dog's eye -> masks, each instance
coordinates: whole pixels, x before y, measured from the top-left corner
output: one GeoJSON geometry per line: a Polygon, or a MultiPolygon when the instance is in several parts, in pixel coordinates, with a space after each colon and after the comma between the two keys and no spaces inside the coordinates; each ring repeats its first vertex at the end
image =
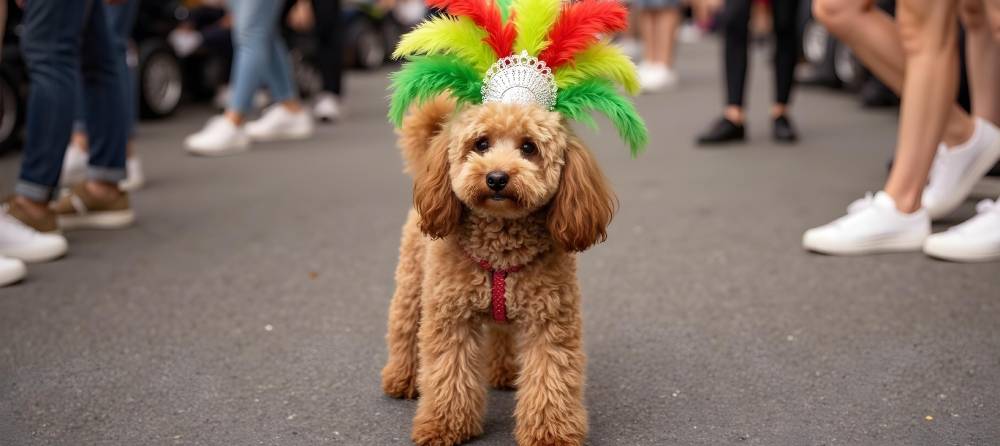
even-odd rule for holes
{"type": "Polygon", "coordinates": [[[524,156],[530,156],[537,153],[537,148],[535,144],[531,141],[526,141],[521,144],[520,150],[524,156]]]}
{"type": "Polygon", "coordinates": [[[473,148],[476,152],[480,153],[484,153],[489,150],[490,146],[489,138],[483,137],[479,137],[474,143],[473,148]]]}

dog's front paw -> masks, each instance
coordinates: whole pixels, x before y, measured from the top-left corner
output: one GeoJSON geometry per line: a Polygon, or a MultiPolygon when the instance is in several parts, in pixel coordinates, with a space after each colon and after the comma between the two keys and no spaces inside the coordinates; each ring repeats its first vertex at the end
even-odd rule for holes
{"type": "Polygon", "coordinates": [[[443,422],[425,421],[418,419],[414,421],[414,426],[411,438],[414,443],[419,446],[454,446],[481,434],[482,430],[480,426],[459,426],[458,430],[448,428],[448,423],[443,422]]]}
{"type": "Polygon", "coordinates": [[[515,434],[518,446],[582,446],[585,440],[587,428],[585,414],[581,413],[575,413],[571,410],[556,419],[550,418],[546,420],[538,418],[529,423],[525,423],[520,418],[515,434]]]}
{"type": "Polygon", "coordinates": [[[391,397],[398,398],[413,399],[418,396],[415,371],[410,368],[397,366],[391,363],[386,365],[382,372],[382,388],[385,394],[391,397]]]}

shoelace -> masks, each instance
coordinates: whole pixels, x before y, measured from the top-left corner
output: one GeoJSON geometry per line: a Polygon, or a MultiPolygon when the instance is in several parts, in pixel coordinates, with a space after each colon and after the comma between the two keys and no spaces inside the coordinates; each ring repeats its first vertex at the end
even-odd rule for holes
{"type": "Polygon", "coordinates": [[[977,203],[976,208],[977,214],[981,214],[989,212],[993,210],[998,209],[998,204],[1000,201],[996,201],[989,199],[984,199],[977,203]]]}
{"type": "Polygon", "coordinates": [[[866,209],[874,204],[874,194],[868,190],[863,198],[855,200],[848,206],[847,211],[848,214],[853,214],[862,211],[866,209]]]}

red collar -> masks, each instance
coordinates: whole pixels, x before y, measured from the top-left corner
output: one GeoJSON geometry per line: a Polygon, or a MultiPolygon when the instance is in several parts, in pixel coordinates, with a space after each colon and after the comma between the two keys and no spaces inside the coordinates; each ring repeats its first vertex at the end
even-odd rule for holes
{"type": "Polygon", "coordinates": [[[489,272],[491,276],[491,306],[493,319],[498,323],[507,323],[506,304],[506,278],[509,273],[520,271],[524,265],[518,265],[503,269],[494,269],[487,259],[477,259],[469,255],[470,258],[482,269],[489,272]]]}

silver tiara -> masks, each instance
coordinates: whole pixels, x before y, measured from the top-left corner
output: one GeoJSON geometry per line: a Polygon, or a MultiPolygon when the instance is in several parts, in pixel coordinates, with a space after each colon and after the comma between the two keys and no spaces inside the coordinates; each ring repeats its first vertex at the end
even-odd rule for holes
{"type": "Polygon", "coordinates": [[[483,104],[493,102],[523,104],[537,104],[550,111],[555,107],[557,87],[551,69],[546,66],[545,62],[529,55],[525,50],[519,54],[508,56],[500,59],[492,65],[486,73],[481,91],[483,104]]]}

